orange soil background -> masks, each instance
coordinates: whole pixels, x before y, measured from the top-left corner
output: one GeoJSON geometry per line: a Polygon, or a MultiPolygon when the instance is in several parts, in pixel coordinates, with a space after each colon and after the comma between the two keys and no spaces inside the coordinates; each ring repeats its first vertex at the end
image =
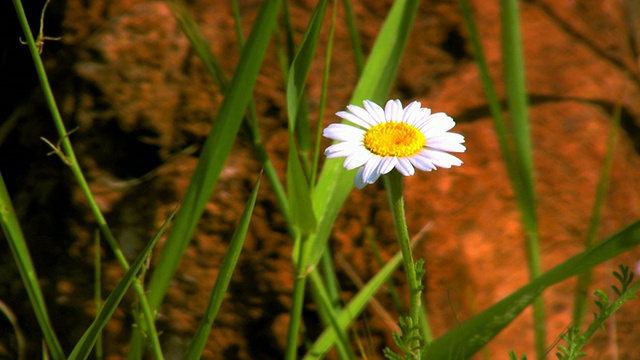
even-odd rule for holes
{"type": "MultiPolygon", "coordinates": [[[[68,1],[49,4],[44,34],[63,38],[45,45],[43,55],[57,99],[69,129],[79,127],[71,138],[101,207],[127,255],[132,258],[181,199],[197,162],[198,152],[223,98],[162,1],[124,0],[68,1]]],[[[520,3],[530,109],[544,270],[548,269],[582,250],[613,112],[620,105],[622,121],[599,235],[605,237],[640,217],[640,115],[636,8],[632,1],[596,0],[574,1],[531,0],[520,3]]],[[[428,224],[428,235],[415,252],[427,262],[425,301],[436,337],[527,283],[526,257],[519,215],[501,157],[457,1],[422,2],[391,97],[407,101],[418,100],[435,111],[445,111],[459,123],[454,130],[466,136],[467,152],[461,155],[463,167],[424,173],[406,179],[408,223],[412,235],[428,224]]],[[[2,41],[6,60],[0,67],[4,87],[17,89],[4,99],[0,168],[22,220],[54,324],[67,350],[85,330],[95,312],[92,299],[94,219],[67,168],[57,158],[44,156],[49,150],[39,138],[57,139],[24,47],[16,43],[20,33],[14,25],[2,41]]],[[[206,348],[205,359],[282,359],[294,275],[290,264],[291,242],[269,185],[264,181],[243,253],[206,348]]],[[[158,322],[167,359],[180,358],[200,319],[230,237],[260,168],[245,137],[240,135],[161,308],[158,322]]],[[[379,269],[365,234],[369,230],[387,259],[398,250],[382,184],[374,184],[351,194],[335,226],[330,242],[345,302],[379,269]]],[[[287,149],[285,93],[276,46],[271,42],[254,92],[262,136],[284,182],[287,149]]],[[[187,3],[229,78],[240,56],[229,2],[193,0],[187,3]]],[[[598,333],[587,348],[590,359],[635,359],[640,336],[640,307],[633,301],[616,314],[606,331],[598,333]]],[[[358,78],[340,6],[324,127],[338,120],[333,114],[346,106],[358,78]]],[[[31,357],[40,351],[39,331],[5,241],[0,244],[0,298],[14,311],[28,337],[31,357]]],[[[381,307],[370,306],[354,327],[367,358],[381,358],[381,349],[392,344],[395,314],[388,290],[376,296],[381,307]]],[[[475,1],[473,8],[494,80],[501,77],[499,13],[497,1],[475,1]]],[[[510,349],[533,358],[532,316],[528,310],[488,345],[487,358],[504,359],[510,349]]],[[[544,294],[550,346],[571,322],[574,279],[549,288],[544,294]]],[[[129,310],[134,296],[127,296],[104,333],[107,359],[119,359],[126,354],[132,320],[129,310]]],[[[392,1],[352,1],[365,51],[369,52],[392,1]]],[[[316,123],[328,22],[308,82],[309,110],[316,123]]],[[[610,272],[620,263],[635,266],[640,250],[636,249],[595,268],[593,288],[608,289],[615,281],[610,272]]],[[[296,41],[301,38],[315,3],[305,0],[290,3],[296,41]]],[[[102,247],[104,292],[109,293],[123,274],[107,247],[102,247]]],[[[11,358],[16,348],[9,322],[0,317],[0,358],[11,358]]],[[[240,1],[244,30],[247,34],[262,1],[240,1]]],[[[308,336],[318,335],[318,318],[309,302],[304,315],[308,336]]],[[[36,25],[41,5],[28,6],[31,22],[36,25]]],[[[393,279],[402,286],[404,279],[400,271],[393,279]]]]}

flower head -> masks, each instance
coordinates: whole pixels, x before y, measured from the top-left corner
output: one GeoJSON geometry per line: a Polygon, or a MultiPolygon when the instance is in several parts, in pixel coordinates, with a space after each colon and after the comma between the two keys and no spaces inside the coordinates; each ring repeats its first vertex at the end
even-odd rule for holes
{"type": "Polygon", "coordinates": [[[430,109],[421,107],[421,103],[416,100],[404,108],[399,100],[389,100],[384,109],[369,100],[364,100],[364,108],[352,104],[347,107],[348,111],[341,111],[335,114],[353,124],[339,123],[330,125],[324,130],[323,135],[338,142],[325,149],[325,155],[329,158],[345,157],[344,167],[349,170],[359,168],[355,178],[355,186],[361,189],[367,184],[372,184],[382,175],[388,173],[395,168],[404,176],[412,176],[415,172],[415,168],[426,171],[462,165],[462,160],[446,152],[465,152],[464,138],[461,134],[447,132],[455,126],[453,119],[444,113],[432,114],[430,109]]]}

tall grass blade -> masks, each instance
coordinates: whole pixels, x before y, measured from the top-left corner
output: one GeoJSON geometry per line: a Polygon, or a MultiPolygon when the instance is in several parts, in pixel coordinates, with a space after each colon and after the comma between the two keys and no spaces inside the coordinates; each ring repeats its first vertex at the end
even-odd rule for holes
{"type": "MultiPolygon", "coordinates": [[[[594,202],[585,243],[585,248],[588,249],[596,242],[600,223],[600,216],[606,194],[608,188],[610,172],[612,167],[616,144],[617,135],[620,123],[621,107],[617,106],[615,112],[607,140],[606,150],[604,163],[601,169],[598,183],[596,187],[594,202]]],[[[588,288],[591,282],[591,270],[580,275],[577,282],[574,301],[573,326],[580,329],[584,318],[589,300],[588,297],[588,288]]]]}
{"type": "Polygon", "coordinates": [[[422,359],[466,359],[470,357],[483,347],[509,324],[547,288],[570,277],[575,276],[640,244],[640,221],[636,221],[593,247],[567,260],[541,275],[502,300],[440,337],[434,340],[423,354],[422,359]]]}
{"type": "Polygon", "coordinates": [[[221,89],[226,89],[228,82],[220,65],[210,48],[207,41],[194,20],[190,15],[188,10],[181,0],[165,0],[164,2],[171,12],[187,38],[188,38],[196,53],[200,58],[204,66],[217,82],[221,89]]]}
{"type": "MultiPolygon", "coordinates": [[[[310,67],[313,60],[327,4],[327,0],[323,0],[318,2],[310,21],[298,51],[295,56],[288,73],[286,93],[289,134],[289,155],[287,171],[287,182],[289,206],[292,223],[299,228],[303,234],[309,234],[315,231],[317,223],[311,201],[310,182],[305,175],[299,156],[294,135],[301,124],[297,124],[300,103],[303,99],[304,88],[310,67]]],[[[296,243],[293,253],[297,255],[300,244],[296,243]]],[[[308,118],[304,117],[307,124],[303,127],[308,127],[308,118]]]]}
{"type": "Polygon", "coordinates": [[[204,350],[212,326],[220,308],[241,252],[250,222],[257,196],[260,183],[259,179],[252,192],[246,205],[237,228],[232,238],[219,270],[218,276],[214,285],[204,316],[196,333],[192,339],[184,358],[187,359],[200,359],[204,350]]]}
{"type": "MultiPolygon", "coordinates": [[[[528,116],[528,104],[525,80],[525,73],[518,7],[518,0],[501,0],[502,48],[506,93],[513,134],[515,156],[514,163],[518,177],[519,186],[514,186],[526,236],[526,246],[530,279],[535,279],[542,271],[541,264],[539,238],[535,201],[532,149],[528,116]]],[[[543,299],[539,298],[534,301],[533,308],[534,328],[536,355],[538,359],[544,359],[546,351],[546,337],[544,307],[543,299]]]]}
{"type": "MultiPolygon", "coordinates": [[[[368,304],[372,296],[374,296],[381,286],[385,284],[393,273],[398,267],[403,259],[399,251],[353,298],[339,314],[335,320],[341,332],[344,332],[351,322],[358,317],[368,304]]],[[[338,340],[338,336],[333,326],[323,331],[319,338],[315,341],[303,359],[305,360],[322,359],[331,348],[338,340]]],[[[311,276],[313,282],[315,287],[322,283],[318,276],[311,276]]]]}
{"type": "Polygon", "coordinates": [[[68,359],[69,360],[84,359],[88,358],[93,347],[102,330],[112,316],[126,292],[132,283],[137,280],[136,276],[146,262],[151,251],[171,221],[176,211],[174,211],[168,218],[158,231],[151,241],[147,244],[138,257],[109,296],[108,296],[92,324],[77,343],[68,359]]]}
{"type": "Polygon", "coordinates": [[[188,244],[200,217],[218,179],[226,159],[230,152],[246,108],[249,102],[273,27],[276,21],[280,0],[264,2],[250,34],[216,120],[205,143],[196,169],[185,195],[184,199],[159,260],[150,281],[148,298],[152,309],[157,309],[168,288],[169,283],[188,244]]]}
{"type": "Polygon", "coordinates": [[[2,175],[0,173],[0,223],[19,271],[23,283],[33,309],[37,320],[46,342],[51,355],[54,360],[65,359],[65,355],[53,328],[46,308],[46,304],[39,284],[37,275],[21,228],[4,182],[2,175]]]}

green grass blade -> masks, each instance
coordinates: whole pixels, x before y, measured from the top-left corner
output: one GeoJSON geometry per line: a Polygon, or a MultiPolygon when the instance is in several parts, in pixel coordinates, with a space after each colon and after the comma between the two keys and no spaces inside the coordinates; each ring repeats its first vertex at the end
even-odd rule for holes
{"type": "Polygon", "coordinates": [[[499,98],[491,77],[478,32],[473,16],[469,0],[461,0],[461,8],[464,21],[469,34],[469,38],[473,53],[475,62],[477,67],[484,92],[494,125],[498,141],[506,168],[513,185],[515,181],[515,177],[513,161],[511,156],[512,150],[508,140],[508,134],[504,119],[502,115],[502,110],[499,98]]]}
{"type": "MultiPolygon", "coordinates": [[[[358,103],[365,99],[369,99],[378,103],[383,102],[388,94],[397,71],[419,4],[419,0],[399,0],[394,3],[377,38],[371,53],[352,97],[351,103],[358,103]]],[[[334,222],[343,204],[353,187],[353,182],[355,171],[347,171],[342,167],[343,159],[327,159],[325,163],[316,187],[314,188],[313,199],[314,209],[319,223],[317,233],[309,240],[313,241],[311,252],[308,265],[313,266],[317,264],[324,249],[334,222]]]]}
{"type": "MultiPolygon", "coordinates": [[[[300,48],[296,54],[288,73],[286,93],[289,134],[289,155],[287,171],[287,184],[290,213],[292,223],[299,228],[302,234],[309,234],[315,231],[317,223],[311,201],[311,196],[309,182],[303,170],[301,161],[298,153],[294,136],[301,124],[297,124],[299,114],[299,105],[303,98],[304,88],[310,67],[313,60],[327,4],[327,0],[323,0],[318,2],[301,43],[300,48]]],[[[297,254],[296,250],[301,244],[297,243],[292,253],[297,254]]],[[[308,127],[308,119],[305,115],[305,123],[304,127],[308,127]]]]}
{"type": "MultiPolygon", "coordinates": [[[[344,332],[351,322],[356,319],[368,304],[370,299],[378,290],[381,286],[385,284],[393,273],[398,267],[402,260],[401,253],[397,253],[353,298],[339,314],[336,320],[341,332],[344,332]]],[[[304,357],[305,360],[320,359],[328,352],[338,339],[336,332],[333,327],[328,327],[314,343],[304,357]]],[[[320,283],[319,277],[311,276],[311,280],[320,283]]]]}
{"type": "MultiPolygon", "coordinates": [[[[326,327],[330,327],[336,335],[336,347],[340,359],[357,359],[352,349],[351,349],[346,330],[340,327],[338,320],[338,315],[330,293],[324,285],[324,283],[317,269],[316,269],[310,273],[311,282],[310,283],[314,302],[318,308],[318,312],[325,326],[326,327]]],[[[323,258],[330,258],[327,256],[323,256],[323,258]]],[[[329,276],[334,276],[336,275],[329,274],[329,276]]]]}
{"type": "Polygon", "coordinates": [[[245,111],[250,99],[272,30],[276,22],[280,0],[264,2],[250,34],[216,120],[202,150],[200,159],[162,253],[150,281],[148,298],[152,309],[157,309],[165,294],[171,279],[186,248],[222,170],[225,161],[230,152],[245,111]]]}
{"type": "MultiPolygon", "coordinates": [[[[518,7],[518,0],[501,0],[502,48],[505,82],[505,87],[513,134],[515,157],[515,166],[517,170],[519,186],[515,186],[516,196],[520,210],[526,235],[526,246],[530,279],[536,278],[542,271],[535,199],[532,149],[528,116],[528,104],[525,80],[525,73],[518,7]]],[[[537,298],[533,305],[534,330],[536,354],[538,359],[544,359],[546,350],[546,337],[544,307],[543,298],[537,298]]]]}
{"type": "Polygon", "coordinates": [[[0,222],[5,236],[8,241],[10,249],[17,265],[21,278],[35,314],[37,320],[46,342],[51,355],[54,360],[65,359],[65,355],[51,324],[46,307],[43,295],[40,288],[35,268],[32,260],[23,234],[18,220],[3,179],[0,173],[0,222]]]}
{"type": "MultiPolygon", "coordinates": [[[[585,248],[588,249],[596,242],[600,221],[600,217],[608,187],[611,170],[615,151],[617,135],[620,123],[621,107],[617,106],[615,112],[607,140],[606,150],[604,163],[601,169],[598,183],[596,187],[594,202],[585,243],[585,248]]],[[[591,271],[590,270],[580,275],[577,282],[574,302],[573,325],[580,329],[584,318],[589,301],[588,294],[588,288],[591,282],[591,271]]]]}
{"type": "MultiPolygon", "coordinates": [[[[102,307],[103,302],[102,297],[102,292],[101,259],[100,236],[99,230],[95,232],[94,247],[94,301],[96,312],[97,314],[102,307]]],[[[95,359],[100,360],[103,358],[103,349],[102,332],[98,332],[95,347],[95,359]]]]}
{"type": "Polygon", "coordinates": [[[153,238],[145,247],[134,263],[130,267],[121,280],[109,296],[108,296],[92,324],[77,343],[68,359],[72,360],[88,358],[93,347],[103,328],[107,323],[115,311],[131,284],[136,280],[136,276],[142,267],[146,262],[151,251],[169,224],[175,213],[175,210],[168,218],[153,238]]]}
{"type": "Polygon", "coordinates": [[[353,52],[356,65],[357,73],[361,74],[364,66],[364,56],[355,20],[355,15],[354,15],[350,0],[343,0],[343,5],[345,13],[345,18],[348,30],[353,52]]]}
{"type": "Polygon", "coordinates": [[[259,179],[252,192],[246,205],[237,228],[231,240],[220,267],[218,275],[212,291],[210,297],[204,316],[196,333],[192,339],[184,358],[187,359],[200,359],[202,355],[208,337],[223,300],[242,249],[250,222],[257,196],[260,183],[259,179]]]}
{"type": "Polygon", "coordinates": [[[511,322],[547,288],[570,277],[575,276],[640,244],[640,221],[636,221],[595,246],[569,259],[531,281],[526,285],[484,311],[468,320],[444,335],[434,340],[423,354],[423,359],[467,359],[483,347],[511,322]]]}
{"type": "Polygon", "coordinates": [[[297,128],[296,123],[298,118],[299,106],[303,98],[305,84],[316,49],[322,26],[324,14],[326,10],[327,4],[327,0],[321,0],[318,3],[311,17],[297,53],[296,53],[288,72],[286,92],[287,110],[290,130],[297,128]]]}
{"type": "MultiPolygon", "coordinates": [[[[305,175],[293,141],[293,136],[290,136],[290,144],[288,163],[286,175],[287,179],[287,185],[290,214],[292,224],[301,232],[303,238],[316,231],[317,221],[313,209],[311,198],[311,191],[305,175]]],[[[294,261],[298,262],[297,251],[300,245],[298,240],[293,248],[294,257],[294,261]]],[[[297,240],[302,239],[298,235],[297,240]]]]}
{"type": "Polygon", "coordinates": [[[228,82],[220,65],[216,57],[211,50],[206,39],[189,13],[188,10],[180,0],[165,0],[166,5],[172,13],[177,22],[192,45],[196,53],[202,60],[205,67],[218,83],[223,90],[227,87],[228,82]]]}

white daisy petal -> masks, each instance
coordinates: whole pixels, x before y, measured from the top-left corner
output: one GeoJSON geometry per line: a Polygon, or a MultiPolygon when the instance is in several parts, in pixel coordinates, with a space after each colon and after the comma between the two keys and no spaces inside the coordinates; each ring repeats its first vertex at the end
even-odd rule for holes
{"type": "Polygon", "coordinates": [[[438,135],[446,132],[455,126],[455,123],[452,118],[443,113],[438,113],[430,115],[424,122],[423,121],[420,125],[416,124],[417,127],[424,133],[428,133],[432,135],[438,135]]]}
{"type": "Polygon", "coordinates": [[[382,174],[386,174],[390,172],[397,164],[399,160],[395,157],[384,157],[382,160],[380,167],[380,173],[382,174]]]}
{"type": "Polygon", "coordinates": [[[432,162],[435,166],[443,168],[449,168],[452,166],[460,166],[463,162],[458,158],[452,155],[445,152],[434,150],[426,150],[428,157],[432,162]]]}
{"type": "Polygon", "coordinates": [[[348,156],[353,153],[357,149],[358,145],[350,142],[340,142],[342,143],[337,143],[328,147],[325,151],[325,155],[329,158],[344,157],[348,156]]]}
{"type": "Polygon", "coordinates": [[[410,176],[414,175],[415,171],[415,170],[409,159],[410,158],[401,158],[397,160],[399,161],[395,167],[402,175],[406,176],[410,176]]]}
{"type": "Polygon", "coordinates": [[[425,171],[431,171],[436,169],[436,167],[431,161],[428,157],[422,156],[421,154],[417,154],[417,155],[410,158],[409,159],[414,166],[415,167],[420,170],[425,171]]]}
{"type": "Polygon", "coordinates": [[[362,146],[362,150],[358,150],[355,152],[347,156],[343,164],[343,165],[347,170],[351,170],[359,167],[363,165],[370,160],[373,155],[362,146]]]}
{"type": "Polygon", "coordinates": [[[454,133],[445,133],[438,136],[427,138],[427,148],[438,150],[450,152],[464,152],[467,148],[461,143],[464,143],[464,138],[462,135],[454,133]]]}
{"type": "Polygon", "coordinates": [[[389,100],[385,107],[385,115],[387,122],[393,121],[396,122],[402,122],[402,113],[403,109],[400,100],[389,100]]]}
{"type": "Polygon", "coordinates": [[[329,158],[345,157],[343,165],[348,170],[358,169],[353,183],[359,189],[374,182],[381,176],[395,169],[404,176],[413,176],[416,170],[431,171],[439,167],[448,168],[461,165],[463,161],[447,152],[466,152],[464,135],[447,132],[455,126],[454,120],[444,113],[432,114],[430,109],[421,107],[421,103],[415,100],[404,108],[399,100],[388,100],[384,109],[369,100],[365,100],[362,107],[351,105],[347,106],[348,111],[341,111],[335,114],[351,123],[333,124],[326,128],[323,133],[325,137],[338,141],[325,149],[325,155],[329,158]]]}
{"type": "Polygon", "coordinates": [[[364,170],[362,175],[365,182],[372,183],[376,180],[370,181],[370,179],[376,179],[379,175],[378,171],[380,163],[381,163],[382,157],[375,155],[364,165],[364,170]]]}
{"type": "Polygon", "coordinates": [[[417,101],[415,101],[411,103],[406,107],[405,108],[403,112],[403,121],[411,125],[415,125],[415,122],[419,120],[420,119],[420,115],[421,103],[417,101]]]}
{"type": "Polygon", "coordinates": [[[385,113],[384,111],[379,105],[368,100],[364,100],[363,102],[365,110],[378,122],[376,123],[382,123],[386,121],[385,118],[385,113]]]}
{"type": "Polygon", "coordinates": [[[368,184],[364,181],[363,176],[364,167],[360,167],[362,168],[359,168],[354,179],[354,186],[359,189],[365,188],[364,187],[368,184]]]}
{"type": "Polygon", "coordinates": [[[327,138],[339,141],[361,141],[366,131],[346,124],[338,123],[336,124],[332,124],[325,128],[323,132],[323,136],[327,138]]]}
{"type": "Polygon", "coordinates": [[[378,122],[371,114],[364,109],[358,106],[352,105],[347,106],[347,107],[350,112],[356,116],[362,119],[369,124],[371,124],[371,126],[375,126],[378,122]]]}
{"type": "Polygon", "coordinates": [[[336,115],[363,128],[368,129],[375,125],[375,123],[373,123],[372,119],[368,122],[349,112],[345,111],[341,111],[336,113],[336,115]]]}

